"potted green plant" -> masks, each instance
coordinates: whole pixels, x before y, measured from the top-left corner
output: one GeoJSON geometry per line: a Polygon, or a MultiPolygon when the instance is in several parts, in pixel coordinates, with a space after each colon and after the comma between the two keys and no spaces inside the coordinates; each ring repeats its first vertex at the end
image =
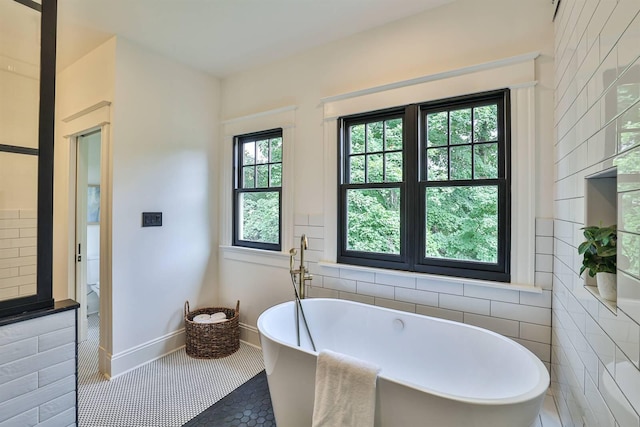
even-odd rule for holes
{"type": "Polygon", "coordinates": [[[597,286],[601,297],[611,301],[615,301],[617,297],[616,275],[617,249],[617,233],[616,224],[607,227],[591,226],[582,228],[584,236],[586,239],[578,248],[578,252],[583,255],[583,260],[580,275],[587,269],[590,277],[596,277],[597,286]]]}

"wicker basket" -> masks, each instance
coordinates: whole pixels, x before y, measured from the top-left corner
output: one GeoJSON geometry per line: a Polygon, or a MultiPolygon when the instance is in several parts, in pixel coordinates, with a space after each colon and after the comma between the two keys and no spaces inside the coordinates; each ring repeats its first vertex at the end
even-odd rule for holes
{"type": "Polygon", "coordinates": [[[238,350],[240,345],[239,340],[240,333],[239,328],[239,300],[237,303],[235,310],[231,308],[217,307],[209,307],[190,311],[189,302],[185,301],[184,312],[186,339],[186,354],[195,358],[221,358],[229,355],[238,350]],[[197,323],[193,321],[194,317],[200,314],[213,314],[217,312],[224,312],[228,319],[226,322],[214,323],[197,323]]]}

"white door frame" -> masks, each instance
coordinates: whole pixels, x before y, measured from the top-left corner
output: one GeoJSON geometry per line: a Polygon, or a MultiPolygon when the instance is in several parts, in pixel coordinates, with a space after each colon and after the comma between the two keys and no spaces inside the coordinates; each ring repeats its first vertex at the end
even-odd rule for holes
{"type": "Polygon", "coordinates": [[[68,187],[69,201],[69,224],[67,232],[68,250],[67,258],[68,282],[68,297],[75,295],[76,246],[75,241],[75,215],[76,147],[75,137],[100,129],[101,133],[100,210],[100,339],[99,350],[99,371],[104,375],[110,378],[111,370],[111,356],[113,351],[112,324],[112,248],[111,240],[112,230],[112,154],[111,129],[111,101],[101,101],[100,102],[62,119],[61,129],[64,137],[68,141],[69,157],[69,183],[68,187]]]}

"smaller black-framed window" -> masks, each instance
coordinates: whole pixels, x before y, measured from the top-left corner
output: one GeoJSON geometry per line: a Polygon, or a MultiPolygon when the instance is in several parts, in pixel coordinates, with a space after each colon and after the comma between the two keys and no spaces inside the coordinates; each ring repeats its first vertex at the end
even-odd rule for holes
{"type": "Polygon", "coordinates": [[[234,140],[233,240],[233,245],[252,248],[279,251],[282,247],[282,195],[283,145],[282,128],[236,136],[234,140]]]}

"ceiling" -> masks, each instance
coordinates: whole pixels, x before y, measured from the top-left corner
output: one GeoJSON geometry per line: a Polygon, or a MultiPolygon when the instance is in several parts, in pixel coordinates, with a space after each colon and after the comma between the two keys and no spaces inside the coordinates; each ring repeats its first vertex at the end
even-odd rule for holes
{"type": "Polygon", "coordinates": [[[58,0],[58,68],[63,69],[115,34],[142,45],[149,49],[221,78],[245,70],[396,20],[448,3],[455,0],[58,0]]]}

